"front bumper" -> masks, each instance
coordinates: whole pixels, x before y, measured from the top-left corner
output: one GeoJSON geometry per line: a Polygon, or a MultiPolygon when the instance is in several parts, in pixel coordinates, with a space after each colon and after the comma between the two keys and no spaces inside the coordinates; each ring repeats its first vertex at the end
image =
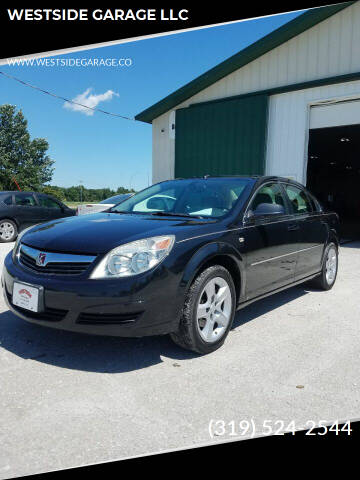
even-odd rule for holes
{"type": "Polygon", "coordinates": [[[179,322],[180,314],[184,300],[178,290],[178,278],[163,266],[140,276],[113,280],[67,279],[62,279],[52,276],[38,275],[14,263],[10,252],[5,259],[1,281],[5,300],[10,310],[19,317],[29,322],[44,326],[77,332],[92,334],[131,337],[166,334],[176,330],[179,322]],[[43,311],[37,313],[28,311],[13,305],[11,301],[14,281],[26,283],[43,287],[43,311]]]}

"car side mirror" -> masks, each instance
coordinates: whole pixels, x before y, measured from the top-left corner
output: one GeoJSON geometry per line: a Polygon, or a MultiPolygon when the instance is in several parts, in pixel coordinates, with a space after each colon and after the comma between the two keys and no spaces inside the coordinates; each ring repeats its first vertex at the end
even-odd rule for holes
{"type": "Polygon", "coordinates": [[[253,211],[254,216],[258,217],[263,216],[282,215],[285,214],[285,209],[282,205],[276,204],[264,203],[260,203],[256,208],[254,212],[253,211]]]}

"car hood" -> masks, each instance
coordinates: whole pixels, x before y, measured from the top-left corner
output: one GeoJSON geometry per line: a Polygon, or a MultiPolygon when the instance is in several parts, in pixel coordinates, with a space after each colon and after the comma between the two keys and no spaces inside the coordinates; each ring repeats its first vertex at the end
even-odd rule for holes
{"type": "Polygon", "coordinates": [[[23,235],[21,242],[35,248],[48,251],[89,254],[105,253],[118,246],[138,239],[161,235],[174,234],[177,241],[197,234],[197,232],[205,233],[214,229],[214,220],[191,219],[168,217],[158,217],[149,215],[102,213],[81,216],[64,218],[44,223],[33,227],[23,235]]]}

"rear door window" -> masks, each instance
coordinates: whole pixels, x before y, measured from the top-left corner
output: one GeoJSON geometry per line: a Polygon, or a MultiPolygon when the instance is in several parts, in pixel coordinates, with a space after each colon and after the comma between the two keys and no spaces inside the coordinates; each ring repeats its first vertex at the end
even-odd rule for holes
{"type": "Polygon", "coordinates": [[[15,194],[15,204],[18,206],[28,206],[30,207],[35,206],[37,205],[34,197],[31,193],[29,194],[15,194]]]}
{"type": "Polygon", "coordinates": [[[294,213],[299,214],[309,213],[313,212],[313,207],[312,203],[304,190],[300,188],[293,185],[285,185],[285,190],[287,195],[289,199],[294,213]]]}

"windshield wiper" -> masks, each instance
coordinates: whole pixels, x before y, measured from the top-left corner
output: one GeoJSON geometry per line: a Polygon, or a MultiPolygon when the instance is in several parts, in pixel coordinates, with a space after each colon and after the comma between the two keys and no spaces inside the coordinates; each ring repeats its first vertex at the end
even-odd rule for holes
{"type": "Polygon", "coordinates": [[[171,216],[182,217],[200,219],[204,219],[204,217],[199,215],[192,215],[184,213],[166,212],[162,211],[152,212],[147,212],[135,211],[137,212],[130,211],[126,211],[119,210],[115,211],[110,211],[110,213],[127,214],[149,215],[160,216],[171,216]]]}
{"type": "Polygon", "coordinates": [[[140,214],[143,212],[134,212],[130,211],[114,210],[109,212],[110,213],[126,214],[140,214]]]}
{"type": "Polygon", "coordinates": [[[151,215],[160,216],[174,216],[178,217],[195,218],[202,219],[205,218],[199,215],[192,215],[185,213],[166,212],[164,211],[158,211],[156,212],[151,212],[151,215]]]}

